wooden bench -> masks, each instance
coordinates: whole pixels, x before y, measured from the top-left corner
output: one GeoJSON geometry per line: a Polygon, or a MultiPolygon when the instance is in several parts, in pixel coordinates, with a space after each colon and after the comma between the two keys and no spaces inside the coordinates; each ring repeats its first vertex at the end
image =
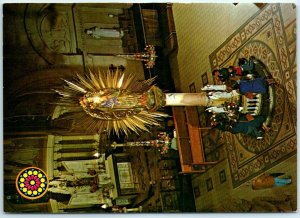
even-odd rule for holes
{"type": "Polygon", "coordinates": [[[198,173],[205,172],[206,165],[216,164],[218,162],[209,162],[205,161],[205,157],[201,131],[209,130],[212,127],[200,128],[199,123],[199,119],[197,109],[196,107],[177,107],[172,107],[174,121],[176,132],[176,137],[179,154],[180,161],[181,165],[181,174],[194,173],[198,173]]]}

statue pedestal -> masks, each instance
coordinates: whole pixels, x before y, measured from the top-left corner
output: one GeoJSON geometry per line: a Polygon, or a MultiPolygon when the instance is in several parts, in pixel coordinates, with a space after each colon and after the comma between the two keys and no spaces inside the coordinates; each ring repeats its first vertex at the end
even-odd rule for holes
{"type": "Polygon", "coordinates": [[[140,212],[141,214],[142,210],[142,206],[137,207],[139,208],[128,208],[124,207],[123,210],[124,213],[133,212],[140,212]]]}
{"type": "Polygon", "coordinates": [[[166,105],[164,106],[207,106],[209,102],[209,99],[204,91],[200,93],[167,93],[166,96],[166,105]]]}

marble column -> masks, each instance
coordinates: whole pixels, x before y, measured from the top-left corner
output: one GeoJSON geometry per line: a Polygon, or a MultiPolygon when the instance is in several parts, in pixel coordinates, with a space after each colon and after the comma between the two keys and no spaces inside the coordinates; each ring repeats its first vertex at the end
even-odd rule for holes
{"type": "Polygon", "coordinates": [[[99,144],[97,143],[87,143],[83,144],[55,144],[54,147],[54,151],[59,151],[63,149],[87,149],[91,148],[97,150],[99,146],[99,144]]]}
{"type": "Polygon", "coordinates": [[[164,106],[207,106],[209,102],[209,98],[207,96],[206,92],[203,92],[199,93],[167,93],[166,96],[166,105],[164,106]]]}
{"type": "Polygon", "coordinates": [[[61,160],[62,159],[72,159],[81,158],[85,157],[85,158],[89,159],[93,157],[94,152],[75,152],[77,153],[73,152],[75,153],[71,152],[73,153],[60,153],[61,160]]]}
{"type": "Polygon", "coordinates": [[[99,135],[97,134],[93,135],[79,135],[63,136],[55,136],[55,143],[59,144],[59,142],[69,140],[75,141],[78,140],[78,141],[83,140],[94,140],[95,142],[99,142],[99,135]]]}

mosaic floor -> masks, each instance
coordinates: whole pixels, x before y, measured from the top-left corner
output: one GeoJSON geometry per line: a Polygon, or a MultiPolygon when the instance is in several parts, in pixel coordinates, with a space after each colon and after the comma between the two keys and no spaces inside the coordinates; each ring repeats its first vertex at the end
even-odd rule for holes
{"type": "Polygon", "coordinates": [[[296,153],[296,63],[295,59],[296,21],[294,17],[290,23],[286,24],[283,18],[280,4],[271,4],[258,13],[248,22],[241,27],[234,33],[210,55],[211,69],[224,66],[237,65],[238,58],[254,56],[265,64],[278,84],[275,88],[275,109],[271,121],[271,125],[272,131],[266,134],[263,140],[257,140],[241,134],[233,135],[229,133],[223,134],[227,141],[226,146],[232,179],[233,187],[237,187],[262,172],[276,165],[296,153]]]}

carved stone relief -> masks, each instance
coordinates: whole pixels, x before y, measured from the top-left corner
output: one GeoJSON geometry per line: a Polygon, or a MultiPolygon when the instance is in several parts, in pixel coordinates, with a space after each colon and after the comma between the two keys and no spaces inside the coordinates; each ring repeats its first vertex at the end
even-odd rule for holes
{"type": "Polygon", "coordinates": [[[34,4],[28,4],[25,13],[25,26],[28,37],[32,45],[39,55],[46,61],[50,64],[58,64],[64,62],[64,58],[62,54],[69,53],[76,53],[76,42],[73,19],[72,16],[72,5],[34,4]]]}

